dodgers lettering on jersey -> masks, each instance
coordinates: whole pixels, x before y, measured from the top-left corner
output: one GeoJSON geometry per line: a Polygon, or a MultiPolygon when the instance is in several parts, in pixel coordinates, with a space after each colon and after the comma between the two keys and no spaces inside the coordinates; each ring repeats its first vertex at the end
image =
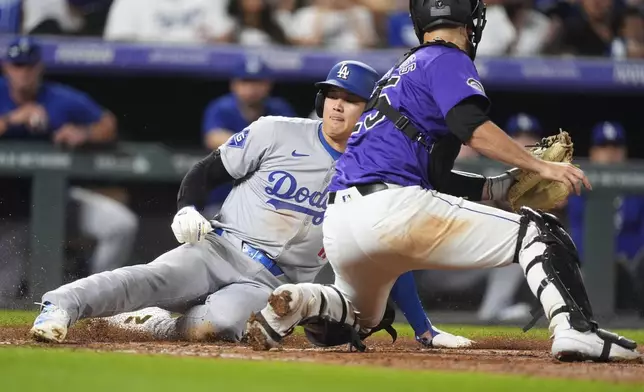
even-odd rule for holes
{"type": "Polygon", "coordinates": [[[286,275],[294,281],[312,281],[323,264],[322,222],[328,196],[328,187],[334,172],[334,162],[341,154],[330,147],[321,134],[321,121],[314,120],[270,116],[261,118],[239,133],[233,136],[220,149],[223,164],[231,176],[238,180],[223,205],[218,220],[226,231],[264,252],[276,260],[286,275]]]}
{"type": "MultiPolygon", "coordinates": [[[[396,69],[392,69],[382,78],[390,80],[383,89],[382,94],[394,108],[407,117],[422,133],[426,143],[430,145],[449,132],[445,119],[448,112],[463,99],[475,95],[486,96],[473,62],[463,51],[440,45],[434,45],[419,49],[396,69]]],[[[376,110],[363,113],[359,121],[359,127],[350,138],[345,152],[336,165],[336,174],[330,187],[332,192],[356,185],[377,182],[384,182],[407,186],[419,185],[425,188],[432,188],[428,175],[429,156],[426,149],[419,143],[413,142],[392,123],[376,110]]]]}
{"type": "Polygon", "coordinates": [[[266,194],[273,197],[267,200],[267,203],[275,207],[276,210],[289,210],[299,212],[311,216],[313,225],[319,225],[322,223],[326,206],[327,196],[328,190],[326,189],[322,192],[316,191],[312,191],[306,187],[299,187],[296,179],[291,173],[281,170],[269,173],[268,179],[272,185],[265,188],[266,194]]]}

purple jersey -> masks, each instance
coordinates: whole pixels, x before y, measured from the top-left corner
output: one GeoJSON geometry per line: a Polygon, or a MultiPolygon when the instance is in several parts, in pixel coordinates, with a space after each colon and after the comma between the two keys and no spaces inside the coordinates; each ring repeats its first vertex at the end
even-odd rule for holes
{"type": "MultiPolygon", "coordinates": [[[[464,51],[441,45],[433,45],[419,49],[395,69],[390,70],[382,79],[390,79],[380,96],[385,95],[391,106],[407,117],[422,134],[427,145],[431,145],[449,132],[445,119],[448,112],[463,99],[475,95],[486,96],[474,64],[464,51]]],[[[353,133],[348,142],[346,151],[338,161],[336,167],[336,173],[329,190],[336,191],[356,185],[377,182],[384,182],[407,186],[419,185],[428,189],[432,188],[429,178],[429,154],[424,146],[411,140],[390,121],[374,109],[362,114],[358,124],[359,128],[353,133]]]]}

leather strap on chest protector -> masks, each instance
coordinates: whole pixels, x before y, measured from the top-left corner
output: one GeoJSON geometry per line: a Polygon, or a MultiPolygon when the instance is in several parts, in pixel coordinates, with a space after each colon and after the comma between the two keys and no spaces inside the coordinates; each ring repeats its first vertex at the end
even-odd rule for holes
{"type": "MultiPolygon", "coordinates": [[[[391,77],[378,82],[372,95],[364,110],[365,113],[373,109],[375,109],[393,123],[395,127],[401,131],[410,139],[423,145],[428,152],[430,151],[432,146],[426,142],[421,131],[412,124],[409,119],[389,104],[386,98],[381,96],[382,91],[387,85],[391,79],[391,77]]],[[[439,40],[435,40],[415,47],[401,57],[392,69],[395,70],[419,49],[430,46],[439,45],[445,46],[461,50],[455,44],[439,40]]]]}

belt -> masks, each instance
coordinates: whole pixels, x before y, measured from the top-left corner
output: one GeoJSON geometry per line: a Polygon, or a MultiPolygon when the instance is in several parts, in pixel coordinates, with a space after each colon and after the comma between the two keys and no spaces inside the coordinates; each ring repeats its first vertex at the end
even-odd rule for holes
{"type": "MultiPolygon", "coordinates": [[[[379,182],[375,182],[375,183],[356,185],[354,187],[362,196],[366,196],[373,193],[384,190],[389,189],[389,188],[385,183],[379,182]]],[[[328,198],[328,205],[334,204],[336,196],[336,192],[330,192],[328,198]]]]}
{"type": "MultiPolygon", "coordinates": [[[[242,241],[242,252],[244,253],[252,259],[262,264],[269,272],[276,277],[283,275],[284,273],[274,260],[265,255],[263,252],[257,249],[242,241]]],[[[225,230],[218,228],[213,231],[218,235],[221,236],[225,230]]]]}

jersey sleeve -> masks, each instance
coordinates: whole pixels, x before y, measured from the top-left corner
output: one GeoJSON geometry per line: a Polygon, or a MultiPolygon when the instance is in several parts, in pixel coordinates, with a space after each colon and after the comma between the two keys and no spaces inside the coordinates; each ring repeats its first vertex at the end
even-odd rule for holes
{"type": "Polygon", "coordinates": [[[267,158],[273,148],[275,141],[275,124],[270,118],[262,117],[246,128],[230,137],[226,143],[219,147],[222,161],[226,169],[231,176],[236,179],[242,178],[258,169],[263,161],[267,158]]]}
{"type": "Polygon", "coordinates": [[[69,89],[64,92],[66,110],[68,117],[65,122],[69,123],[87,125],[95,123],[99,121],[103,115],[104,109],[99,105],[88,95],[82,92],[73,89],[69,89]]]}
{"type": "Polygon", "coordinates": [[[202,121],[202,134],[205,135],[211,131],[215,129],[228,129],[228,128],[225,122],[225,111],[220,101],[216,100],[209,104],[204,113],[202,121]]]}
{"type": "Polygon", "coordinates": [[[473,63],[465,53],[461,51],[454,50],[443,54],[438,57],[428,65],[428,79],[429,85],[432,95],[444,118],[450,110],[457,104],[466,98],[477,95],[487,98],[482,84],[479,79],[479,76],[473,63]]]}

